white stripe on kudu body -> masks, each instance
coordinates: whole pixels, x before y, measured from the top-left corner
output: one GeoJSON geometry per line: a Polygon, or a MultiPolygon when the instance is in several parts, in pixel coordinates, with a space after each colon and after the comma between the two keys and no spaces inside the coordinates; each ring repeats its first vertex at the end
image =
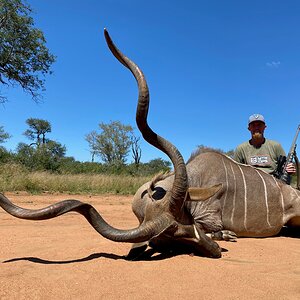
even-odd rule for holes
{"type": "Polygon", "coordinates": [[[284,219],[284,201],[283,194],[281,190],[277,180],[273,177],[273,179],[275,182],[276,186],[277,186],[280,193],[280,201],[282,209],[282,222],[285,222],[283,221],[284,219]]]}
{"type": "Polygon", "coordinates": [[[230,165],[232,172],[234,180],[233,179],[234,183],[234,191],[232,203],[232,210],[231,217],[230,221],[231,219],[231,224],[234,225],[234,221],[233,220],[235,210],[236,194],[236,178],[233,168],[232,164],[230,162],[230,165]]]}
{"type": "Polygon", "coordinates": [[[243,171],[239,164],[238,166],[242,175],[244,188],[244,225],[246,232],[247,230],[247,186],[244,173],[243,172],[243,171]]]}
{"type": "Polygon", "coordinates": [[[256,170],[255,170],[257,174],[258,174],[261,179],[263,183],[264,189],[264,199],[266,207],[267,218],[267,222],[270,227],[271,227],[271,226],[269,218],[269,212],[268,195],[267,190],[266,183],[264,179],[260,173],[256,170]]]}
{"type": "Polygon", "coordinates": [[[227,168],[224,161],[224,159],[222,156],[222,162],[224,167],[225,173],[226,188],[225,193],[223,205],[222,209],[224,209],[224,208],[226,205],[227,196],[228,192],[228,173],[227,168]]]}

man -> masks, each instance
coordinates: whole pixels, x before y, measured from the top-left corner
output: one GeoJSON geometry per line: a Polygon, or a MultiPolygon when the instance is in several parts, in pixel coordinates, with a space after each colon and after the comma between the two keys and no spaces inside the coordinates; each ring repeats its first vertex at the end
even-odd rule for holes
{"type": "MultiPolygon", "coordinates": [[[[248,129],[251,134],[251,139],[248,141],[241,144],[237,147],[235,151],[234,158],[237,162],[250,165],[262,170],[270,174],[274,173],[277,167],[278,161],[280,156],[286,156],[285,152],[282,147],[278,142],[264,138],[264,131],[267,126],[266,126],[264,117],[260,114],[254,114],[249,117],[248,125],[248,129]]],[[[286,171],[290,174],[296,173],[295,164],[291,163],[286,166],[286,171]]]]}

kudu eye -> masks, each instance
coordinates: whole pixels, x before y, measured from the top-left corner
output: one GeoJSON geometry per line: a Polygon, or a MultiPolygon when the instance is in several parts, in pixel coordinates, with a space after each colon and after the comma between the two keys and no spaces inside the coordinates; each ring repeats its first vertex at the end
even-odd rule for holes
{"type": "Polygon", "coordinates": [[[161,187],[154,187],[156,188],[146,190],[141,194],[141,198],[148,194],[148,195],[151,199],[156,201],[161,200],[163,199],[166,194],[166,190],[161,187]]]}
{"type": "Polygon", "coordinates": [[[152,198],[155,200],[159,200],[163,199],[166,194],[166,190],[161,187],[155,187],[152,194],[152,198]]]}

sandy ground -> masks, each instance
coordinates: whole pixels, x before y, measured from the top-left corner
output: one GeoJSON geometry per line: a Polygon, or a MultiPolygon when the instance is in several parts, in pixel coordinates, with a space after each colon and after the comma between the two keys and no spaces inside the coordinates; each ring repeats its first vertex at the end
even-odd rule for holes
{"type": "MultiPolygon", "coordinates": [[[[47,221],[30,221],[15,219],[0,209],[0,233],[1,237],[0,260],[0,299],[172,299],[300,299],[300,238],[281,237],[258,239],[240,239],[235,243],[223,242],[219,243],[225,250],[221,259],[210,259],[196,256],[184,255],[161,259],[157,257],[150,261],[129,262],[123,259],[130,248],[130,244],[116,243],[105,239],[96,232],[80,214],[72,213],[47,221]]],[[[11,200],[22,207],[31,208],[39,208],[63,199],[78,199],[93,205],[109,223],[119,228],[131,228],[136,226],[137,222],[131,210],[131,196],[90,196],[42,195],[38,196],[6,194],[11,200]]]]}

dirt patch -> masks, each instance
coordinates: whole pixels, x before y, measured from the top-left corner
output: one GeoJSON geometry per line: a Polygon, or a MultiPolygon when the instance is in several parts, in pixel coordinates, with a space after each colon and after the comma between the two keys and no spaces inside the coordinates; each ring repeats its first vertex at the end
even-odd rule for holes
{"type": "MultiPolygon", "coordinates": [[[[211,259],[194,256],[182,255],[166,259],[155,259],[151,261],[130,262],[123,259],[130,248],[130,244],[112,242],[100,236],[81,215],[70,213],[52,220],[42,221],[29,221],[16,219],[0,209],[0,234],[1,238],[0,257],[0,299],[181,299],[300,299],[300,238],[281,237],[258,239],[239,239],[237,243],[219,242],[225,250],[221,259],[211,259]]],[[[6,194],[12,201],[20,206],[33,209],[43,207],[63,199],[77,199],[92,204],[111,225],[125,229],[137,226],[137,221],[131,210],[131,196],[106,196],[26,195],[6,194]]]]}

